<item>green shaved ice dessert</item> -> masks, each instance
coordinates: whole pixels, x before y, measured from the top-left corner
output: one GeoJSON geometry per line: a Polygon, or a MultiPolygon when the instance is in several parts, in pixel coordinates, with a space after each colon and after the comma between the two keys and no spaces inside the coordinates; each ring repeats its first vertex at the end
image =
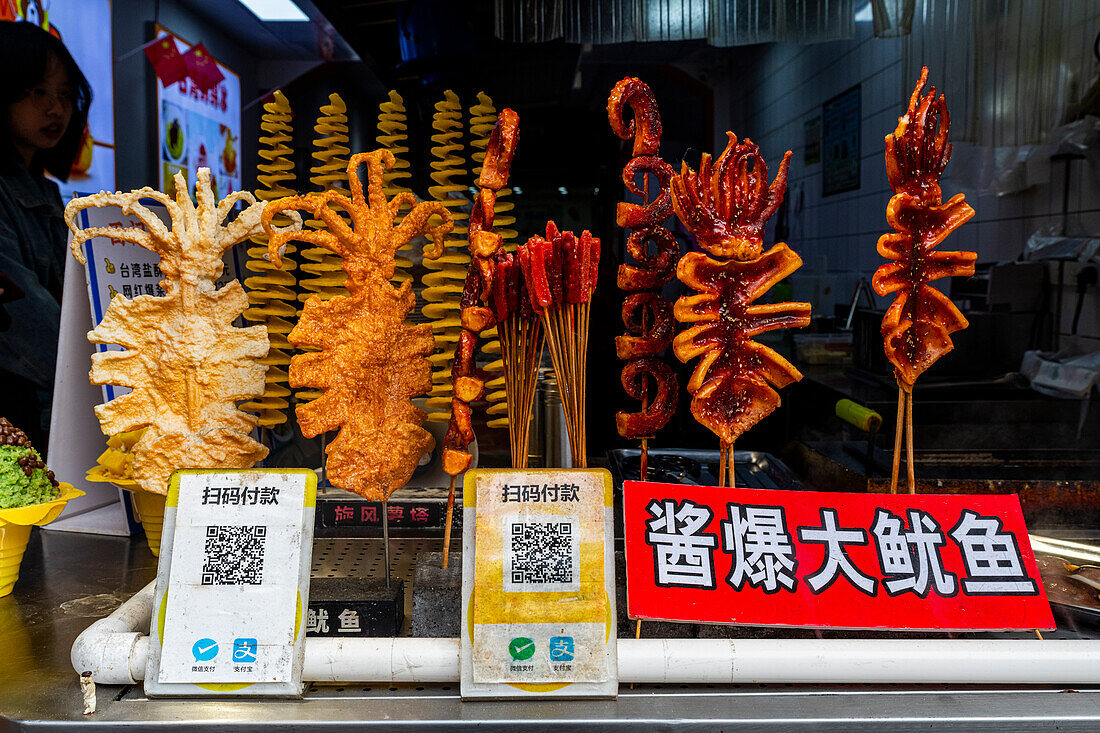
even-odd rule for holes
{"type": "Polygon", "coordinates": [[[52,501],[61,495],[53,472],[47,469],[39,454],[32,446],[25,433],[12,425],[6,418],[0,418],[0,509],[12,509],[52,501]]]}

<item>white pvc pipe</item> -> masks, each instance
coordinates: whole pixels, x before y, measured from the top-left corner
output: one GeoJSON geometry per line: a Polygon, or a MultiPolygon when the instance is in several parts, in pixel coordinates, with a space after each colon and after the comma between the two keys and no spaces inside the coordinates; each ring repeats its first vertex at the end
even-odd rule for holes
{"type": "Polygon", "coordinates": [[[77,637],[71,650],[70,658],[74,669],[78,674],[91,670],[95,682],[109,684],[133,684],[144,679],[145,667],[149,649],[148,632],[152,613],[154,581],[146,586],[108,616],[96,621],[77,637]]]}
{"type": "MultiPolygon", "coordinates": [[[[1100,684],[1100,640],[972,640],[914,639],[804,640],[622,639],[617,642],[619,680],[624,683],[724,683],[1079,684],[1100,684]]],[[[396,638],[306,638],[303,680],[319,682],[456,682],[460,676],[460,641],[456,639],[396,638]]],[[[148,637],[137,629],[147,629],[152,609],[152,583],[108,617],[92,624],[74,643],[71,658],[76,672],[91,671],[99,684],[132,684],[143,680],[149,649],[148,637]]]]}
{"type": "Polygon", "coordinates": [[[1044,684],[1100,684],[1100,641],[1064,640],[908,639],[804,640],[619,639],[617,646],[620,682],[659,683],[755,683],[1044,684]]]}
{"type": "Polygon", "coordinates": [[[366,681],[377,682],[456,682],[459,678],[460,639],[443,638],[307,638],[302,679],[309,681],[332,682],[366,681]]]}

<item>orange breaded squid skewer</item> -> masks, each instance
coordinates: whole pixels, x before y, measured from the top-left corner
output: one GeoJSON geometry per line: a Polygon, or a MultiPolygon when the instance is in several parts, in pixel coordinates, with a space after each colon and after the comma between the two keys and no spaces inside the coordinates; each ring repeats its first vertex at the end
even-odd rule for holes
{"type": "Polygon", "coordinates": [[[894,367],[899,389],[898,410],[890,493],[897,492],[902,435],[906,436],[909,493],[915,493],[912,416],[912,390],[917,377],[953,348],[950,334],[969,326],[965,317],[949,299],[928,283],[944,277],[974,275],[976,256],[975,252],[939,251],[935,249],[951,233],[975,214],[960,192],[944,204],[939,179],[951,157],[952,147],[947,141],[950,120],[943,94],[937,97],[934,85],[923,95],[929,71],[924,66],[905,112],[893,133],[885,137],[885,160],[888,178],[894,194],[887,207],[887,222],[894,231],[879,238],[877,249],[889,262],[877,268],[871,284],[878,295],[898,294],[881,322],[885,354],[894,367]]]}
{"type": "Polygon", "coordinates": [[[293,345],[317,350],[293,355],[289,372],[290,386],[320,389],[321,396],[296,408],[299,425],[306,438],[339,428],[339,434],[326,448],[331,483],[370,500],[384,501],[408,481],[422,456],[434,446],[434,438],[421,426],[426,414],[411,401],[431,389],[430,368],[425,356],[434,348],[429,324],[409,325],[404,321],[415,300],[409,280],[394,288],[395,251],[420,234],[429,235],[434,247],[425,250],[425,257],[436,258],[443,252],[443,237],[454,226],[448,211],[438,202],[416,202],[411,193],[400,193],[388,200],[383,191],[383,174],[395,164],[393,152],[383,149],[351,156],[347,169],[351,197],[334,190],[283,198],[268,204],[261,219],[273,264],[281,265],[280,248],[289,241],[305,242],[337,254],[345,274],[347,293],[327,300],[311,295],[288,339],[293,345]],[[272,225],[276,213],[302,211],[323,223],[317,230],[292,231],[272,225]],[[404,204],[413,205],[398,226],[393,221],[404,204]],[[357,170],[365,162],[367,171],[366,193],[357,170]],[[433,214],[443,219],[437,227],[428,223],[433,214]]]}
{"type": "MultiPolygon", "coordinates": [[[[767,185],[767,168],[757,146],[749,139],[739,142],[731,131],[725,151],[713,163],[710,154],[703,154],[698,173],[685,164],[671,183],[672,201],[676,214],[709,254],[690,252],[681,258],[676,276],[699,294],[679,298],[672,313],[688,327],[674,338],[673,351],[682,362],[701,357],[686,387],[693,396],[691,410],[696,419],[720,438],[723,470],[728,459],[729,486],[733,487],[733,441],[777,408],[781,401],[776,390],[801,379],[801,373],[774,350],[752,340],[756,335],[779,328],[804,327],[810,323],[809,303],[755,304],[764,293],[799,267],[802,260],[782,242],[762,253],[764,225],[782,202],[791,152],[787,150],[773,184],[767,185]]],[[[725,469],[720,481],[725,485],[725,469]]]]}

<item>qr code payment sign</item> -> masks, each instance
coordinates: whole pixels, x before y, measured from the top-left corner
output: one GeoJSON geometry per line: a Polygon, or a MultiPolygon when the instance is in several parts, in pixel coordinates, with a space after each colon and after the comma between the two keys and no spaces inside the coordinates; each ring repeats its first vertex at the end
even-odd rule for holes
{"type": "Polygon", "coordinates": [[[206,534],[201,579],[201,585],[262,585],[267,529],[266,525],[246,526],[231,526],[214,525],[206,527],[206,534]]]}
{"type": "Polygon", "coordinates": [[[579,521],[577,515],[559,515],[542,517],[506,515],[503,519],[504,566],[503,570],[504,590],[510,592],[547,592],[580,591],[579,521]]]}

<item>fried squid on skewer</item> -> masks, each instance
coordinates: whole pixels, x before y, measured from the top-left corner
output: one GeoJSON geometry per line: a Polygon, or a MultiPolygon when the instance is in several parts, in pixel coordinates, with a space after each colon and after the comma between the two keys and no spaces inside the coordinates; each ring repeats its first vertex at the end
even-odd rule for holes
{"type": "Polygon", "coordinates": [[[622,371],[621,382],[627,394],[643,404],[638,412],[619,411],[616,415],[616,426],[620,436],[641,441],[641,478],[645,480],[649,438],[666,425],[677,409],[678,385],[675,372],[658,356],[671,345],[674,328],[671,304],[660,295],[661,288],[673,278],[680,252],[675,239],[661,224],[673,214],[669,185],[675,170],[658,156],[662,128],[659,111],[652,90],[639,79],[628,77],[617,83],[609,96],[607,107],[609,123],[614,133],[625,141],[633,138],[633,157],[623,169],[623,182],[631,193],[642,198],[642,205],[622,201],[618,206],[616,224],[628,230],[627,251],[636,264],[621,264],[618,274],[618,287],[628,293],[621,310],[626,333],[616,338],[616,355],[627,362],[622,371]],[[650,192],[650,176],[659,183],[656,193],[650,192]],[[628,106],[633,116],[628,123],[624,116],[628,106]]]}
{"type": "Polygon", "coordinates": [[[281,266],[281,248],[289,241],[311,244],[335,255],[346,277],[347,294],[325,300],[316,295],[307,300],[302,315],[287,339],[296,347],[316,349],[292,356],[289,373],[291,387],[321,390],[319,398],[295,407],[301,433],[310,438],[339,428],[338,436],[327,445],[327,472],[332,484],[370,500],[384,502],[408,481],[422,456],[434,447],[434,438],[421,426],[426,414],[411,401],[431,389],[430,368],[425,357],[433,349],[430,325],[411,325],[404,320],[416,301],[408,279],[396,288],[392,282],[396,250],[423,233],[429,235],[433,245],[425,250],[425,257],[434,258],[443,253],[443,238],[454,224],[439,202],[417,202],[397,226],[394,219],[402,205],[414,203],[411,193],[386,198],[382,176],[395,165],[395,156],[385,148],[353,155],[347,165],[350,196],[333,190],[301,196],[284,197],[268,204],[261,219],[273,264],[281,266]],[[275,215],[299,212],[313,216],[324,225],[314,230],[293,231],[273,224],[275,215]],[[365,187],[358,171],[365,163],[367,178],[365,187]],[[437,226],[428,221],[435,215],[442,221],[437,226]]]}
{"type": "Polygon", "coordinates": [[[700,294],[680,298],[672,308],[675,318],[689,326],[674,338],[673,351],[682,362],[701,357],[686,387],[693,397],[691,409],[697,420],[720,438],[723,464],[729,459],[730,487],[733,483],[732,453],[734,440],[780,405],[777,390],[801,379],[801,373],[775,351],[752,340],[754,336],[779,328],[804,327],[810,323],[809,303],[756,304],[763,293],[801,266],[801,259],[782,242],[762,253],[764,225],[782,201],[791,151],[786,152],[774,182],[767,186],[767,168],[757,146],[748,139],[741,142],[730,132],[728,146],[716,162],[704,153],[697,173],[684,163],[680,173],[671,180],[672,202],[677,215],[709,255],[693,251],[680,258],[676,277],[700,294]]]}
{"type": "Polygon", "coordinates": [[[460,303],[461,332],[452,367],[452,411],[444,443],[442,458],[443,468],[451,476],[448,496],[442,566],[447,568],[454,502],[456,477],[468,468],[473,458],[467,448],[474,438],[470,403],[484,395],[486,376],[475,367],[474,356],[478,335],[494,323],[494,313],[488,305],[492,296],[496,274],[496,255],[502,244],[502,235],[492,231],[497,191],[505,187],[518,140],[519,117],[513,110],[506,108],[500,113],[490,138],[477,183],[479,190],[471,211],[468,228],[468,240],[471,259],[460,303]]]}
{"type": "Polygon", "coordinates": [[[924,66],[906,110],[893,133],[885,137],[885,160],[888,178],[894,194],[887,207],[887,222],[895,232],[885,234],[878,240],[878,252],[890,261],[877,269],[871,284],[878,295],[898,294],[881,322],[885,354],[894,367],[899,389],[898,411],[890,492],[897,492],[902,434],[906,436],[909,493],[916,492],[913,461],[912,390],[917,377],[953,348],[950,334],[969,326],[965,317],[949,299],[928,283],[944,277],[974,275],[976,253],[939,251],[935,249],[951,233],[975,214],[960,192],[943,204],[939,179],[951,157],[952,147],[947,141],[950,120],[943,94],[937,98],[934,85],[923,95],[929,71],[924,66]]]}

